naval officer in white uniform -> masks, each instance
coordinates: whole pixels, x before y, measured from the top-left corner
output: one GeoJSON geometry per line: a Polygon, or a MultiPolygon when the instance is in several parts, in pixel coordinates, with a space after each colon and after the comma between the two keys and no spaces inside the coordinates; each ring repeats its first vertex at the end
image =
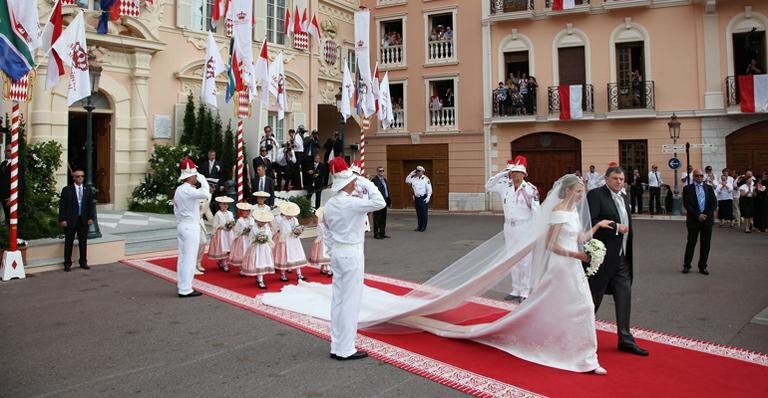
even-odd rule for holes
{"type": "Polygon", "coordinates": [[[194,297],[202,294],[192,289],[201,231],[200,224],[201,217],[200,208],[200,201],[212,199],[208,182],[204,176],[198,173],[196,165],[190,159],[186,158],[181,161],[181,175],[178,179],[183,182],[175,191],[173,200],[174,212],[177,224],[177,236],[179,247],[177,265],[177,284],[179,297],[194,297]],[[196,187],[199,181],[200,187],[196,187]]]}

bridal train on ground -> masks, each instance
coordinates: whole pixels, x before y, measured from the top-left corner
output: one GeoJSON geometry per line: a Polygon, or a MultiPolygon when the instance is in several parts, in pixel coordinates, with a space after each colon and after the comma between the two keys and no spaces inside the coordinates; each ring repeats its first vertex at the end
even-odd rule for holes
{"type": "MultiPolygon", "coordinates": [[[[604,373],[598,362],[594,309],[588,283],[580,260],[574,257],[581,253],[580,243],[591,237],[592,230],[583,184],[575,176],[567,175],[556,182],[534,219],[529,238],[505,248],[503,233],[496,235],[406,295],[399,296],[366,286],[363,295],[359,326],[371,331],[399,333],[423,330],[443,337],[468,339],[497,348],[525,360],[547,366],[571,371],[604,373]],[[508,287],[508,270],[532,251],[532,291],[528,299],[509,311],[479,303],[487,302],[479,299],[498,298],[508,287]]],[[[264,304],[330,320],[331,285],[301,282],[297,285],[288,285],[280,292],[261,295],[264,304]]]]}

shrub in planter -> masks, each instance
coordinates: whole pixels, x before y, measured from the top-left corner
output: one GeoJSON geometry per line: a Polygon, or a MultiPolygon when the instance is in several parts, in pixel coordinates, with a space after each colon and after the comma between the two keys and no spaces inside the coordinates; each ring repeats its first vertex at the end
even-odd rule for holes
{"type": "Polygon", "coordinates": [[[174,192],[179,183],[178,179],[180,172],[180,161],[185,155],[197,160],[202,154],[195,146],[187,145],[170,146],[164,145],[155,145],[152,156],[149,161],[150,170],[144,180],[134,190],[128,204],[129,210],[139,212],[164,213],[172,213],[173,209],[170,203],[174,192]]]}
{"type": "Polygon", "coordinates": [[[289,201],[297,204],[300,208],[300,212],[297,218],[303,220],[313,216],[313,211],[310,200],[303,196],[294,196],[288,199],[289,201]]]}

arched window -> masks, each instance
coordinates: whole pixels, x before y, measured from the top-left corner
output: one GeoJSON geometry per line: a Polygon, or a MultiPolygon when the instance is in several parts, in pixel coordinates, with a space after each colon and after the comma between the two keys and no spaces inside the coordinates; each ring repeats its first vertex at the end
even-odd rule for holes
{"type": "Polygon", "coordinates": [[[651,75],[650,44],[649,34],[645,28],[638,24],[632,22],[630,18],[625,18],[625,23],[616,27],[611,34],[609,41],[610,67],[610,81],[608,85],[608,97],[609,111],[624,109],[654,109],[654,87],[651,75]]]}
{"type": "Polygon", "coordinates": [[[754,60],[762,73],[767,73],[766,68],[768,68],[768,40],[766,40],[766,31],[768,27],[768,18],[763,14],[751,11],[751,7],[747,6],[744,13],[741,13],[733,17],[726,28],[726,46],[728,61],[728,76],[735,76],[747,74],[748,65],[754,60]]]}

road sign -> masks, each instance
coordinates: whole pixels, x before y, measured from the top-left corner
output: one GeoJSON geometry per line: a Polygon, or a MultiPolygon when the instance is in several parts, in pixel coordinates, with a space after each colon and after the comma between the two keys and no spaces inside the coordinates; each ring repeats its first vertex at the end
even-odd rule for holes
{"type": "Polygon", "coordinates": [[[674,170],[678,169],[681,165],[681,161],[677,158],[671,158],[670,160],[669,158],[668,165],[669,167],[674,170]]]}
{"type": "Polygon", "coordinates": [[[700,148],[705,149],[703,148],[710,149],[714,149],[715,147],[715,145],[713,144],[701,143],[699,144],[691,144],[691,148],[700,148]]]}
{"type": "Polygon", "coordinates": [[[684,152],[685,150],[685,144],[663,144],[662,147],[662,153],[669,153],[684,152]]]}

